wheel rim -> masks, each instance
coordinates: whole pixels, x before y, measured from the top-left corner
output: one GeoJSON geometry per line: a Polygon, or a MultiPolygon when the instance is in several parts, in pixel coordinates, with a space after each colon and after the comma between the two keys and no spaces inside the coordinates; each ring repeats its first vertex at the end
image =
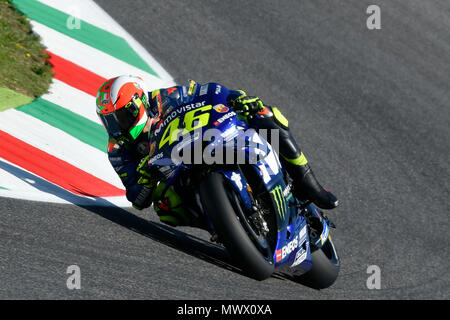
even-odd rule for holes
{"type": "Polygon", "coordinates": [[[259,230],[254,230],[253,224],[249,221],[242,208],[238,196],[234,190],[232,190],[227,192],[228,197],[235,211],[237,217],[240,223],[244,229],[255,246],[265,259],[271,263],[273,263],[273,253],[268,240],[263,236],[258,234],[259,230]]]}

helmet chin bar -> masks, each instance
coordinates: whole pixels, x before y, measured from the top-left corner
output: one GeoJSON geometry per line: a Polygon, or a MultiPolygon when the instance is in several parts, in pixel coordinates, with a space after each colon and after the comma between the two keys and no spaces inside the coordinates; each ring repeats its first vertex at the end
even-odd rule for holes
{"type": "Polygon", "coordinates": [[[148,117],[145,111],[141,119],[128,131],[130,135],[134,140],[142,133],[144,129],[147,124],[149,118],[148,117]]]}

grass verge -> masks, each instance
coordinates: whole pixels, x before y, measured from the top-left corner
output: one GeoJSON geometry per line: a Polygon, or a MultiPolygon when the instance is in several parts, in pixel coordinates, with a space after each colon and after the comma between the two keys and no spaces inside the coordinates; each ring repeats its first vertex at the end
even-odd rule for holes
{"type": "Polygon", "coordinates": [[[28,20],[24,15],[17,11],[13,4],[8,1],[0,1],[0,111],[9,107],[14,107],[23,100],[27,100],[38,97],[46,93],[51,82],[52,76],[51,66],[46,60],[49,56],[43,51],[43,47],[38,36],[34,34],[28,20]],[[2,99],[3,97],[8,98],[9,103],[2,99]]]}
{"type": "Polygon", "coordinates": [[[22,105],[32,102],[33,98],[30,97],[10,89],[0,87],[0,111],[3,111],[10,108],[16,108],[22,105]]]}

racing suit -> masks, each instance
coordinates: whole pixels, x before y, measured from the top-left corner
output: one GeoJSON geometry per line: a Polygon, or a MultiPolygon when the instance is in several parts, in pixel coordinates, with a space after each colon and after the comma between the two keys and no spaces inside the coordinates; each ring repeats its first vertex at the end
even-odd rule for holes
{"type": "MultiPolygon", "coordinates": [[[[294,195],[302,199],[308,199],[314,201],[320,208],[331,209],[339,205],[336,197],[321,186],[318,182],[309,166],[306,158],[298,146],[289,130],[289,122],[276,107],[264,106],[257,97],[248,97],[242,90],[229,90],[218,83],[210,83],[201,86],[197,84],[194,88],[185,86],[177,86],[165,89],[160,89],[149,93],[151,106],[163,103],[168,103],[176,106],[190,102],[202,88],[213,86],[216,90],[224,90],[228,92],[227,104],[233,109],[242,111],[242,106],[245,101],[257,102],[250,104],[257,110],[245,110],[249,112],[240,113],[249,126],[255,130],[266,129],[268,133],[273,129],[279,129],[279,149],[280,161],[294,181],[294,195]]],[[[108,158],[114,169],[121,179],[126,189],[126,196],[136,209],[142,209],[150,206],[155,199],[154,191],[157,181],[148,177],[144,179],[137,170],[140,165],[140,160],[149,155],[149,132],[143,132],[136,140],[132,141],[110,139],[108,145],[108,158]]],[[[169,194],[165,201],[154,207],[162,222],[172,225],[190,225],[189,217],[185,216],[181,210],[177,210],[181,205],[181,200],[176,194],[169,194]],[[178,215],[177,219],[173,215],[178,215]]],[[[157,118],[151,120],[150,130],[154,130],[161,124],[157,118]]],[[[269,144],[271,139],[269,134],[268,138],[269,144]]]]}

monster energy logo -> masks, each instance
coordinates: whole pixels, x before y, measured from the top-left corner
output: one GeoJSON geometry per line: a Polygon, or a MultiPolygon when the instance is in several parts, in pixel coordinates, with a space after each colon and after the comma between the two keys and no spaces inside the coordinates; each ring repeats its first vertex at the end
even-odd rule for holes
{"type": "Polygon", "coordinates": [[[281,186],[278,186],[271,191],[270,191],[277,205],[278,212],[282,220],[283,219],[285,218],[285,214],[287,210],[286,202],[284,196],[283,197],[283,192],[281,186]]]}

